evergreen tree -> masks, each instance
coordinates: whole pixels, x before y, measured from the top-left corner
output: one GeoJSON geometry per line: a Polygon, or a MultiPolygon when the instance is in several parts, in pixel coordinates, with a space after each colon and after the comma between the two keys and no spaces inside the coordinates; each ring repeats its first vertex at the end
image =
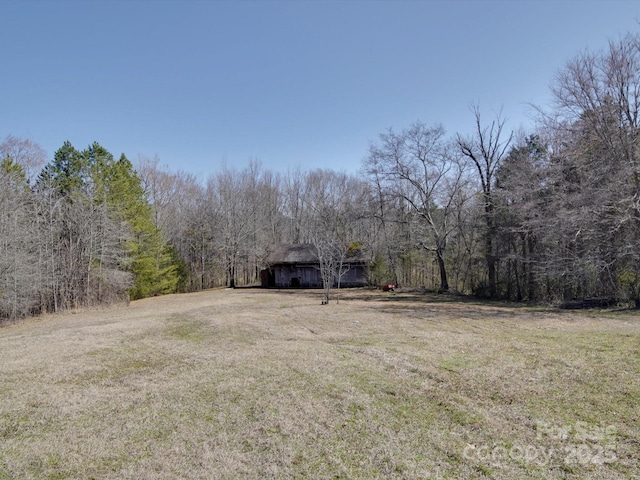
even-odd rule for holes
{"type": "Polygon", "coordinates": [[[132,236],[127,240],[126,245],[129,261],[127,267],[134,275],[134,283],[130,291],[131,298],[135,299],[175,292],[179,282],[178,267],[174,261],[175,257],[170,247],[165,241],[162,234],[153,221],[153,212],[145,197],[141,181],[127,157],[122,155],[118,161],[114,163],[107,178],[109,183],[108,194],[108,202],[114,210],[130,229],[132,236]]]}
{"type": "Polygon", "coordinates": [[[81,153],[73,147],[69,141],[65,141],[62,147],[55,152],[53,161],[44,168],[37,181],[37,185],[51,185],[61,196],[66,196],[79,189],[83,186],[86,178],[86,162],[81,153]]]}
{"type": "Polygon", "coordinates": [[[174,292],[178,283],[177,267],[171,252],[153,219],[152,210],[145,197],[141,182],[128,159],[123,154],[117,162],[111,154],[96,141],[83,151],[76,150],[68,141],[55,154],[52,162],[44,168],[37,181],[36,188],[47,201],[46,210],[47,245],[45,249],[52,257],[47,268],[52,299],[46,303],[56,309],[116,301],[126,295],[133,299],[174,292]]]}
{"type": "Polygon", "coordinates": [[[0,174],[12,180],[12,183],[16,183],[21,184],[25,187],[28,185],[26,176],[23,168],[8,155],[5,156],[0,164],[0,174]]]}

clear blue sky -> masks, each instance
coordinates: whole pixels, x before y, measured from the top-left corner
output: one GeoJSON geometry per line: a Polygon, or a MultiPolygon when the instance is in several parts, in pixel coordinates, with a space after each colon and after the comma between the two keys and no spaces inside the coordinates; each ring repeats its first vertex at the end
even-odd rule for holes
{"type": "Polygon", "coordinates": [[[68,139],[80,150],[96,140],[116,156],[123,152],[131,159],[156,156],[173,170],[181,169],[203,177],[218,170],[222,163],[242,167],[253,157],[272,170],[324,167],[354,172],[358,169],[371,141],[388,128],[402,129],[414,121],[443,124],[449,134],[467,133],[474,123],[468,105],[475,101],[487,118],[502,108],[510,129],[531,126],[529,103],[549,103],[549,86],[558,70],[581,50],[606,48],[607,41],[640,29],[640,1],[454,1],[178,1],[0,1],[0,140],[9,134],[37,141],[50,156],[68,139]]]}

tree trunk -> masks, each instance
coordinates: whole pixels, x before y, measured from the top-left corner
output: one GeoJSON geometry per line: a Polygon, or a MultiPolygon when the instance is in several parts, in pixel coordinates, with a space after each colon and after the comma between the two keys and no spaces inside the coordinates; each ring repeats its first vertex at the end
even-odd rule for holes
{"type": "Polygon", "coordinates": [[[490,298],[496,298],[497,294],[497,282],[496,259],[493,250],[494,247],[493,242],[493,236],[492,229],[489,229],[485,242],[485,249],[486,247],[485,257],[487,265],[488,273],[488,292],[490,298]]]}
{"type": "Polygon", "coordinates": [[[440,276],[440,286],[439,293],[444,293],[449,291],[449,286],[447,276],[446,267],[442,252],[439,248],[436,252],[436,256],[438,264],[440,276]]]}

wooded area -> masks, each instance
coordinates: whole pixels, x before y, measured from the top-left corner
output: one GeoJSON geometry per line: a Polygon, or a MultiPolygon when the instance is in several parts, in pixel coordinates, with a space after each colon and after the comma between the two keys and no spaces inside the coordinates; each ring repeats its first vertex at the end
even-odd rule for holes
{"type": "Polygon", "coordinates": [[[619,300],[640,307],[640,38],[631,34],[602,51],[579,54],[560,71],[552,86],[554,109],[542,112],[534,131],[516,134],[507,131],[506,120],[499,115],[487,121],[476,104],[470,109],[475,133],[448,137],[441,126],[416,123],[401,130],[382,133],[370,146],[359,175],[323,170],[272,172],[253,160],[245,169],[223,168],[203,182],[190,173],[169,171],[156,159],[140,159],[136,167],[123,155],[118,160],[97,142],[80,151],[66,141],[50,161],[35,142],[8,136],[0,146],[0,318],[10,318],[182,291],[194,291],[222,285],[235,286],[259,283],[268,254],[282,243],[314,243],[323,257],[320,262],[338,266],[349,248],[356,244],[369,257],[371,284],[391,283],[515,300],[559,302],[588,298],[619,300]]]}

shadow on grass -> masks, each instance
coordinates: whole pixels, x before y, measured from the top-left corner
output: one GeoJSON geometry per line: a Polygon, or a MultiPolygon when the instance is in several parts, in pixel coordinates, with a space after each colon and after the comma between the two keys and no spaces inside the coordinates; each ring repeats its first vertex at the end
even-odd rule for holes
{"type": "MultiPolygon", "coordinates": [[[[339,301],[353,301],[380,302],[399,305],[416,304],[465,304],[471,306],[485,306],[518,308],[533,307],[530,304],[491,300],[460,294],[449,293],[445,294],[419,289],[402,289],[392,292],[384,292],[378,289],[362,287],[352,288],[331,289],[331,301],[332,305],[339,297],[339,301]]],[[[266,293],[272,293],[280,295],[304,296],[321,298],[324,294],[322,289],[261,289],[266,293]]]]}
{"type": "Polygon", "coordinates": [[[379,290],[366,289],[357,291],[346,290],[340,294],[340,298],[346,300],[358,300],[384,302],[403,304],[405,303],[440,304],[460,304],[474,306],[484,306],[518,308],[533,307],[529,304],[487,299],[467,295],[451,293],[439,293],[432,291],[416,289],[400,289],[394,292],[383,292],[379,290]]]}
{"type": "MultiPolygon", "coordinates": [[[[382,303],[395,311],[403,309],[414,309],[419,305],[438,305],[442,306],[447,305],[472,308],[488,308],[519,310],[531,313],[548,313],[552,312],[566,314],[572,311],[552,305],[530,302],[521,302],[483,298],[456,293],[440,293],[423,289],[398,289],[392,292],[383,292],[382,290],[365,287],[332,289],[330,304],[335,305],[337,298],[341,302],[358,301],[382,303]]],[[[320,288],[314,289],[283,289],[252,287],[266,293],[272,293],[280,295],[303,296],[321,301],[325,292],[320,288]]],[[[626,317],[630,314],[638,311],[634,309],[620,306],[603,309],[583,309],[574,311],[587,316],[626,317]]]]}

